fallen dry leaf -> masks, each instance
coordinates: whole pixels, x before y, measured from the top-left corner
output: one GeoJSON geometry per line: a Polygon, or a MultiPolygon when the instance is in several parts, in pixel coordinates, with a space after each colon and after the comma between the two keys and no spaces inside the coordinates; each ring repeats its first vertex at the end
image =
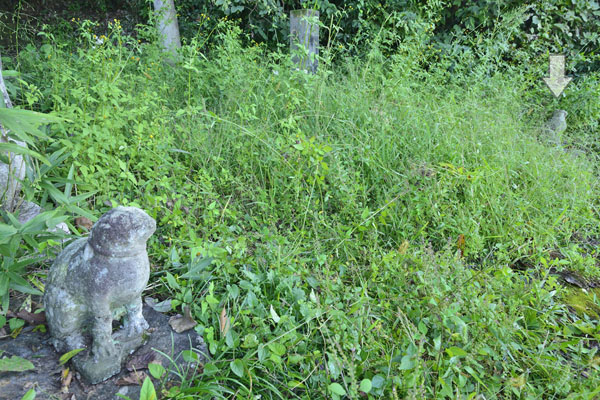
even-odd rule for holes
{"type": "Polygon", "coordinates": [[[10,333],[10,337],[13,337],[11,338],[16,339],[18,336],[23,330],[23,326],[20,327],[14,330],[10,333]]]}
{"type": "Polygon", "coordinates": [[[147,369],[149,363],[161,364],[161,362],[158,358],[158,354],[153,351],[147,351],[149,352],[134,355],[126,364],[126,369],[129,371],[134,371],[138,370],[147,369]]]}
{"type": "Polygon", "coordinates": [[[459,236],[457,242],[457,247],[459,251],[459,254],[461,258],[464,256],[465,246],[466,244],[465,237],[463,234],[459,234],[459,236]]]}
{"type": "Polygon", "coordinates": [[[9,336],[9,334],[5,327],[4,327],[0,329],[0,339],[1,339],[5,338],[9,336]]]}
{"type": "Polygon", "coordinates": [[[85,217],[76,217],[74,223],[75,221],[75,226],[81,231],[90,231],[93,225],[93,222],[89,219],[85,217]]]}
{"type": "Polygon", "coordinates": [[[144,379],[149,376],[143,371],[134,371],[121,378],[114,383],[118,386],[120,386],[141,385],[144,380],[144,379]]]}
{"type": "Polygon", "coordinates": [[[526,382],[526,379],[524,374],[522,374],[517,377],[511,377],[508,381],[509,384],[513,387],[517,389],[521,389],[525,386],[526,382]]]}
{"type": "Polygon", "coordinates": [[[556,250],[550,250],[548,254],[548,258],[551,260],[558,259],[560,260],[565,258],[560,251],[556,250]]]}
{"type": "Polygon", "coordinates": [[[18,318],[22,319],[31,325],[37,325],[45,323],[46,321],[45,313],[43,312],[38,313],[34,313],[23,310],[22,310],[13,315],[15,315],[18,318]]]}
{"type": "Polygon", "coordinates": [[[174,331],[178,333],[181,333],[190,329],[191,329],[197,325],[197,323],[191,316],[191,312],[189,306],[184,306],[184,316],[179,315],[173,316],[169,319],[169,323],[174,331]]]}
{"type": "Polygon", "coordinates": [[[222,336],[225,336],[230,328],[230,320],[228,316],[227,317],[227,312],[225,307],[224,306],[219,316],[220,330],[222,336]]]}
{"type": "Polygon", "coordinates": [[[61,374],[61,392],[64,393],[68,393],[69,391],[69,387],[71,383],[73,376],[72,371],[68,368],[64,368],[61,374]]]}
{"type": "Polygon", "coordinates": [[[406,253],[409,247],[409,242],[406,240],[405,239],[401,245],[400,245],[398,249],[398,253],[403,255],[404,254],[406,253]]]}

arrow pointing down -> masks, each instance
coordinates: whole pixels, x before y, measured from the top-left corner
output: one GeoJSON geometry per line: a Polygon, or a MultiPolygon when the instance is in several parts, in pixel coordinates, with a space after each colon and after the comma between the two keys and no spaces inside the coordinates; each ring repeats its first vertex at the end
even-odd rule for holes
{"type": "Polygon", "coordinates": [[[549,56],[549,76],[542,78],[555,97],[559,97],[568,84],[573,78],[564,75],[565,71],[565,56],[553,54],[549,56]]]}

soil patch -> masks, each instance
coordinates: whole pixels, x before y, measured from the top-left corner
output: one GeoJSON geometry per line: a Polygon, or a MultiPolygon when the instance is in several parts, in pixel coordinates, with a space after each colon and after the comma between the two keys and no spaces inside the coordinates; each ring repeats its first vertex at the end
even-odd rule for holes
{"type": "MultiPolygon", "coordinates": [[[[152,330],[147,342],[129,357],[127,362],[119,374],[97,385],[88,385],[76,372],[67,390],[61,389],[61,376],[63,369],[59,364],[59,355],[50,343],[50,337],[48,333],[31,332],[22,333],[15,339],[0,339],[0,350],[3,356],[18,356],[30,361],[36,366],[34,370],[22,372],[8,372],[0,373],[0,400],[11,400],[20,399],[29,389],[34,388],[38,399],[116,399],[118,393],[134,398],[139,398],[140,386],[135,384],[131,374],[146,368],[148,361],[157,362],[167,369],[184,371],[188,377],[193,376],[206,360],[207,348],[201,337],[193,329],[179,334],[172,330],[168,322],[169,317],[145,305],[143,313],[152,330]],[[198,354],[197,359],[189,362],[184,360],[182,352],[192,349],[198,354]],[[177,365],[176,369],[173,362],[177,365]]],[[[175,374],[171,373],[168,377],[176,379],[175,374]]]]}

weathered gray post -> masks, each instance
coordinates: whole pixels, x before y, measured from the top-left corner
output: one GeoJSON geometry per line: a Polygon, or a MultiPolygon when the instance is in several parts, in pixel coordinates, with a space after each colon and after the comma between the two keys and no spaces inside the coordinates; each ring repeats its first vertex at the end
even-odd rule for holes
{"type": "Polygon", "coordinates": [[[290,13],[290,49],[293,56],[292,61],[298,65],[301,70],[307,70],[313,73],[317,71],[318,61],[317,57],[319,50],[319,26],[318,24],[319,12],[314,10],[306,10],[292,10],[290,13]]]}
{"type": "Polygon", "coordinates": [[[174,59],[176,55],[176,51],[181,47],[180,37],[175,6],[173,0],[154,0],[153,4],[157,20],[157,28],[161,37],[164,52],[169,53],[172,59],[174,59]]]}
{"type": "MultiPolygon", "coordinates": [[[[20,181],[24,179],[26,172],[25,161],[22,155],[10,152],[2,152],[9,160],[8,165],[0,161],[0,208],[13,213],[21,187],[20,181]]],[[[2,63],[0,58],[0,92],[4,103],[3,107],[12,108],[12,104],[5,85],[2,73],[2,63]]],[[[28,146],[23,142],[9,138],[7,129],[0,123],[0,143],[11,143],[26,147],[28,146]]]]}

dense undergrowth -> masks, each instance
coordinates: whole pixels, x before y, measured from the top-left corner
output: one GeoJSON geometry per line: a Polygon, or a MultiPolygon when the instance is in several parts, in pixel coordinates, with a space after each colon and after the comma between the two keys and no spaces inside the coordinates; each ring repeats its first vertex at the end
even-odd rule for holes
{"type": "Polygon", "coordinates": [[[179,65],[165,63],[156,46],[121,35],[117,22],[109,36],[98,41],[84,23],[74,45],[55,43],[50,36],[42,47],[27,46],[11,63],[22,75],[10,85],[21,106],[58,115],[68,121],[50,126],[47,140],[38,147],[46,155],[64,147],[70,156],[54,174],[65,177],[73,164],[73,195],[95,193],[80,205],[98,216],[117,204],[138,205],[157,220],[158,229],[148,245],[153,271],[148,295],[171,300],[175,311],[189,305],[213,357],[200,374],[162,394],[167,398],[340,398],[523,398],[592,398],[599,393],[598,316],[571,313],[563,301],[564,289],[553,272],[569,268],[593,279],[597,274],[595,249],[589,245],[598,233],[597,100],[600,84],[594,75],[574,84],[563,102],[573,122],[563,138],[565,147],[549,143],[539,125],[560,103],[537,100],[543,84],[519,73],[454,75],[434,66],[424,72],[419,44],[403,43],[392,57],[383,57],[376,47],[363,59],[349,59],[334,67],[324,60],[316,76],[293,70],[285,54],[268,52],[262,46],[242,47],[237,29],[222,25],[215,33],[217,45],[207,53],[196,40],[184,48],[179,65]],[[213,263],[198,262],[210,256],[213,263]]]}

